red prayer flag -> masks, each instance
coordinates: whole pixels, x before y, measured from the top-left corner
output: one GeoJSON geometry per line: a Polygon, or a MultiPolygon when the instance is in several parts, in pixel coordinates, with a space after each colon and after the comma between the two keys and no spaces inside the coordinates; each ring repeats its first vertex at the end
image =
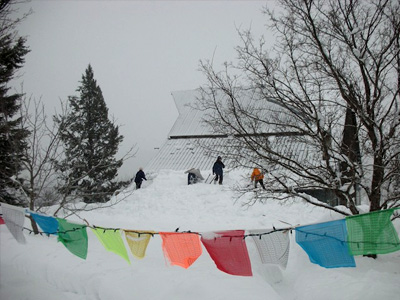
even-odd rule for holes
{"type": "Polygon", "coordinates": [[[207,250],[209,254],[215,263],[218,269],[231,275],[248,276],[252,276],[251,264],[246,245],[244,237],[244,230],[234,230],[230,231],[226,231],[214,232],[211,236],[207,234],[202,235],[201,241],[207,250]]]}

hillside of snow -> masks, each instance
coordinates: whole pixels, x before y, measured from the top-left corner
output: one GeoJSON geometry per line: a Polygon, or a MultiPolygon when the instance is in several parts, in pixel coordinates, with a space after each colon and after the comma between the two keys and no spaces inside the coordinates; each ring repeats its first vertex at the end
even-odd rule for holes
{"type": "MultiPolygon", "coordinates": [[[[0,300],[38,299],[42,300],[59,299],[102,299],[147,299],[152,300],[171,299],[212,300],[303,299],[364,299],[397,299],[400,293],[400,251],[378,256],[377,260],[356,255],[356,268],[346,268],[326,269],[310,262],[308,256],[295,241],[295,232],[290,233],[290,252],[286,270],[274,265],[263,265],[251,238],[245,238],[252,266],[253,277],[232,276],[219,270],[203,246],[203,254],[187,269],[170,265],[163,253],[160,236],[151,237],[144,259],[138,260],[129,253],[130,264],[114,253],[106,251],[93,232],[87,228],[89,243],[87,260],[74,256],[53,236],[30,235],[25,231],[26,244],[18,244],[4,224],[0,226],[0,300]]],[[[242,177],[249,175],[236,172],[226,173],[223,186],[204,183],[187,185],[187,175],[177,171],[164,170],[156,174],[148,174],[149,180],[144,182],[141,190],[135,190],[132,186],[117,196],[120,202],[112,207],[80,213],[80,218],[72,216],[69,220],[81,223],[83,219],[96,226],[137,230],[148,230],[174,232],[178,227],[180,231],[204,232],[225,230],[285,228],[291,225],[304,225],[343,218],[343,216],[305,203],[300,200],[281,202],[270,200],[250,206],[245,205],[252,192],[237,200],[229,187],[239,183],[245,185],[251,181],[242,177]]],[[[400,222],[396,219],[395,228],[400,231],[400,222]]],[[[208,176],[207,171],[202,171],[204,178],[208,176]]],[[[29,227],[28,219],[24,227],[29,227]]]]}

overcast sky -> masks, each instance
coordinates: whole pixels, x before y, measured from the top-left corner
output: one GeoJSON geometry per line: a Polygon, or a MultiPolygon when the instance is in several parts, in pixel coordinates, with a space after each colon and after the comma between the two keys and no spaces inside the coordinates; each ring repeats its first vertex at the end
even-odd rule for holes
{"type": "Polygon", "coordinates": [[[122,178],[132,177],[140,166],[144,167],[166,140],[169,131],[178,115],[171,93],[173,91],[194,89],[205,83],[205,77],[199,70],[199,61],[214,58],[216,68],[221,69],[222,62],[234,60],[236,55],[234,47],[240,44],[236,28],[247,29],[251,27],[256,36],[263,34],[267,36],[266,18],[261,11],[265,5],[272,5],[273,1],[93,1],[63,1],[33,1],[23,4],[20,12],[33,8],[33,13],[18,26],[19,34],[27,37],[27,43],[31,51],[27,56],[22,72],[25,94],[42,99],[50,115],[59,105],[59,100],[66,100],[69,95],[80,95],[75,91],[79,86],[82,75],[89,64],[93,67],[95,79],[102,90],[110,114],[114,116],[125,138],[121,147],[121,152],[127,151],[132,145],[137,144],[137,155],[125,163],[120,172],[122,178]]]}

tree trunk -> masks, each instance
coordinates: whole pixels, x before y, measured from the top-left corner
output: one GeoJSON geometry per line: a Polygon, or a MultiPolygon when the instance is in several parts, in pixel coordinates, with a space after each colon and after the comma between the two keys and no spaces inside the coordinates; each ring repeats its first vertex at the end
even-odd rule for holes
{"type": "Polygon", "coordinates": [[[32,216],[29,216],[29,218],[31,221],[32,231],[33,229],[34,234],[39,234],[39,230],[37,225],[32,216]]]}
{"type": "MultiPolygon", "coordinates": [[[[29,218],[31,221],[32,231],[33,229],[34,234],[39,234],[39,230],[37,225],[32,216],[29,216],[29,218]]],[[[30,197],[29,209],[32,211],[34,210],[34,205],[35,199],[32,197],[34,197],[33,192],[31,192],[30,197]]]]}
{"type": "MultiPolygon", "coordinates": [[[[360,157],[360,147],[359,143],[357,125],[357,121],[356,116],[353,110],[348,106],[346,110],[345,122],[343,132],[343,137],[341,147],[341,153],[347,157],[350,162],[344,161],[340,162],[340,169],[342,176],[341,180],[342,184],[348,183],[352,185],[356,190],[355,181],[355,166],[361,162],[360,157]]],[[[339,198],[339,205],[344,205],[350,208],[354,215],[354,211],[358,212],[356,208],[351,203],[347,203],[348,199],[346,197],[339,198]]],[[[356,203],[355,198],[353,203],[356,203]]],[[[356,195],[354,192],[354,197],[356,195]]]]}
{"type": "Polygon", "coordinates": [[[372,181],[371,185],[370,204],[370,211],[376,211],[381,209],[380,203],[381,199],[381,185],[383,181],[384,174],[384,170],[382,166],[382,162],[383,158],[381,153],[379,153],[375,155],[374,160],[374,167],[372,181]]]}

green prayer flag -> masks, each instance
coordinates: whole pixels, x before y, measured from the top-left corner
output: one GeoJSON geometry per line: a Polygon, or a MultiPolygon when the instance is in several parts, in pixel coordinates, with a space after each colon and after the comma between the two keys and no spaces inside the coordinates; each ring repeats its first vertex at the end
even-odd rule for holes
{"type": "Polygon", "coordinates": [[[130,262],[129,257],[122,239],[121,236],[120,230],[106,230],[102,228],[92,228],[92,230],[103,245],[107,251],[111,251],[125,259],[129,264],[130,262]]]}
{"type": "Polygon", "coordinates": [[[353,255],[384,254],[386,254],[400,250],[400,243],[398,234],[390,219],[394,209],[385,210],[377,211],[365,214],[351,216],[346,218],[346,222],[348,234],[348,242],[350,253],[353,255]]]}
{"type": "Polygon", "coordinates": [[[87,256],[88,246],[88,240],[86,228],[88,226],[68,222],[67,220],[57,218],[59,224],[58,241],[62,242],[67,249],[73,254],[85,260],[87,256]]]}

